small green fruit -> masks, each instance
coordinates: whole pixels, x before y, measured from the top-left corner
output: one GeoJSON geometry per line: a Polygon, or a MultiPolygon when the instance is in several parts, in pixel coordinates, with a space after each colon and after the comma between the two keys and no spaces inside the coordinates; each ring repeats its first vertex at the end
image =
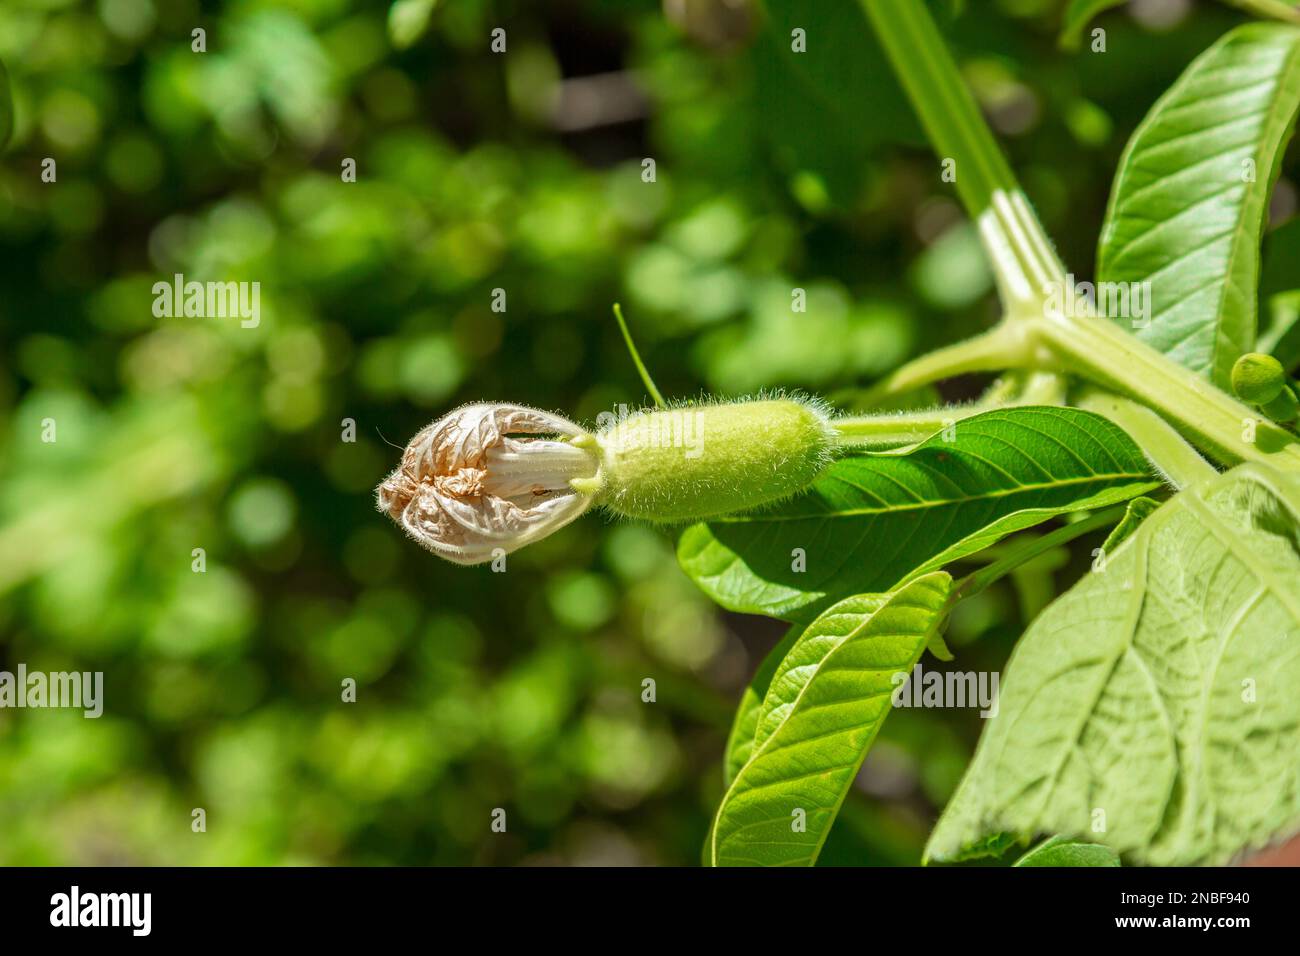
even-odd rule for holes
{"type": "Polygon", "coordinates": [[[731,403],[690,405],[636,413],[595,437],[602,455],[600,502],[618,514],[634,518],[671,522],[699,519],[752,509],[787,497],[807,487],[830,462],[836,434],[823,410],[810,402],[781,398],[731,403]]]}
{"type": "Polygon", "coordinates": [[[1275,357],[1260,353],[1247,353],[1237,360],[1231,372],[1231,384],[1236,395],[1244,401],[1255,405],[1264,406],[1278,398],[1282,394],[1286,381],[1285,370],[1275,357]]]}

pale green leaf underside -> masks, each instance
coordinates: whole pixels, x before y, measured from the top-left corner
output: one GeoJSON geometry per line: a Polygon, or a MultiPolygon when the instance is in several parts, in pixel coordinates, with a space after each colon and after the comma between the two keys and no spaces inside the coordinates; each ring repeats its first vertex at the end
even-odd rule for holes
{"type": "Polygon", "coordinates": [[[968,846],[1003,831],[1025,839],[1044,832],[1104,842],[1136,863],[1158,865],[1220,864],[1300,829],[1300,591],[1300,564],[1295,545],[1297,487],[1291,478],[1250,464],[1180,493],[1144,521],[1110,558],[1104,571],[1091,573],[1045,611],[1019,642],[1002,683],[1000,712],[986,727],[966,776],[932,835],[926,854],[936,860],[960,858],[968,846]]]}
{"type": "Polygon", "coordinates": [[[1072,842],[1060,837],[1052,837],[1029,851],[1012,865],[1016,867],[1118,867],[1121,863],[1116,853],[1108,847],[1099,844],[1072,842]]]}
{"type": "Polygon", "coordinates": [[[841,804],[891,704],[895,674],[909,674],[943,619],[952,582],[947,574],[940,572],[920,577],[884,600],[878,597],[851,598],[835,606],[811,624],[782,663],[767,690],[752,755],[728,789],[712,826],[709,859],[716,865],[808,866],[815,862],[841,804]]]}
{"type": "Polygon", "coordinates": [[[1257,326],[1256,295],[1264,218],[1276,168],[1292,129],[1300,99],[1300,29],[1285,24],[1251,23],[1233,30],[1195,60],[1153,108],[1133,136],[1120,163],[1100,241],[1097,273],[1100,283],[1150,282],[1149,323],[1135,328],[1133,314],[1119,315],[1103,307],[1112,319],[1185,366],[1226,387],[1234,360],[1254,347],[1257,326]]]}
{"type": "Polygon", "coordinates": [[[1144,456],[1123,431],[1103,417],[1072,408],[1024,407],[987,412],[958,422],[953,442],[937,434],[906,454],[858,455],[835,462],[808,493],[772,509],[691,526],[678,541],[679,564],[712,599],[727,609],[806,621],[839,598],[862,593],[886,593],[905,580],[987,547],[1006,535],[1067,512],[1110,506],[1157,487],[1144,456]],[[798,571],[793,549],[802,549],[806,567],[798,571]]]}
{"type": "Polygon", "coordinates": [[[1124,515],[1107,537],[1102,547],[1102,551],[1106,554],[1110,554],[1131,534],[1139,527],[1144,520],[1158,509],[1160,503],[1148,497],[1139,497],[1129,501],[1124,515]]]}

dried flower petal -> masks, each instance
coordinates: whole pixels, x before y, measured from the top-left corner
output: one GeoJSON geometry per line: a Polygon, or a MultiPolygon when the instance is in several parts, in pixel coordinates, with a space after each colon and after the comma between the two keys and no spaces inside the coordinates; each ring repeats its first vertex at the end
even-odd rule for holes
{"type": "Polygon", "coordinates": [[[571,442],[587,435],[581,428],[564,418],[521,406],[505,404],[472,404],[457,409],[417,433],[405,449],[401,466],[377,488],[378,507],[401,525],[417,542],[439,556],[460,564],[481,563],[517,549],[568,524],[592,506],[594,495],[576,491],[570,482],[581,478],[588,484],[598,475],[599,459],[594,449],[571,442]],[[528,438],[520,435],[564,436],[528,438]]]}

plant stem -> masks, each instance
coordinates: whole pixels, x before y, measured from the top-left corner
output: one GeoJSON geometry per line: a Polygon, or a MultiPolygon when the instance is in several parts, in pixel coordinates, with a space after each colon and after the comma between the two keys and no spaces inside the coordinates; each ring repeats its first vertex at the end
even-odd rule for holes
{"type": "Polygon", "coordinates": [[[950,605],[979,593],[990,585],[1034,558],[1072,540],[1115,523],[1123,517],[1126,506],[1116,506],[1087,516],[1027,542],[1007,555],[967,575],[954,588],[949,599],[950,605]]]}
{"type": "Polygon", "coordinates": [[[860,0],[937,154],[952,166],[946,168],[969,215],[977,221],[982,241],[993,263],[1003,303],[1009,311],[1023,305],[1034,311],[1043,283],[1064,271],[1020,188],[1012,171],[960,73],[923,0],[860,0]]]}
{"type": "Polygon", "coordinates": [[[911,101],[930,140],[940,157],[953,163],[952,171],[961,200],[974,217],[990,205],[994,191],[1012,192],[1016,187],[1014,176],[957,69],[943,39],[922,0],[860,0],[911,101]]]}
{"type": "Polygon", "coordinates": [[[1090,390],[1079,403],[1079,407],[1101,414],[1112,420],[1130,435],[1156,467],[1176,489],[1214,477],[1219,473],[1187,443],[1175,429],[1147,407],[1120,396],[1098,390],[1090,390]]]}
{"type": "Polygon", "coordinates": [[[841,445],[862,449],[884,449],[916,444],[943,430],[954,422],[986,410],[979,406],[967,406],[910,413],[896,413],[873,416],[855,416],[832,419],[832,424],[838,433],[838,440],[841,445]]]}
{"type": "Polygon", "coordinates": [[[634,343],[628,326],[625,320],[619,303],[614,303],[613,310],[631,358],[650,396],[657,407],[662,409],[667,407],[666,402],[656,386],[648,370],[644,364],[634,343]]]}
{"type": "Polygon", "coordinates": [[[1031,358],[1028,348],[1031,341],[1019,327],[1004,321],[990,331],[951,346],[938,349],[909,362],[868,388],[862,400],[868,404],[880,402],[889,397],[909,392],[928,384],[961,374],[1027,367],[1031,358]]]}
{"type": "Polygon", "coordinates": [[[1249,460],[1278,463],[1292,470],[1300,469],[1300,447],[1295,436],[1214,386],[1209,381],[1166,357],[1108,320],[1092,316],[1049,315],[1033,323],[1042,337],[1043,344],[1073,371],[1112,390],[1141,401],[1177,425],[1180,431],[1199,447],[1227,466],[1249,460]]]}
{"type": "Polygon", "coordinates": [[[1064,405],[1067,389],[1065,379],[1055,372],[1041,371],[1033,371],[1026,376],[1024,384],[1016,400],[1007,404],[1040,405],[1064,405]]]}
{"type": "Polygon", "coordinates": [[[948,406],[912,412],[894,412],[861,416],[846,416],[834,419],[832,423],[838,432],[840,445],[858,448],[883,449],[915,444],[928,438],[956,422],[994,409],[1027,405],[1064,405],[1065,382],[1058,374],[1043,371],[1025,372],[1021,371],[1000,380],[996,389],[991,389],[980,399],[969,404],[948,406]]]}
{"type": "Polygon", "coordinates": [[[941,431],[951,419],[941,420],[927,415],[923,418],[910,419],[895,418],[839,420],[834,423],[839,434],[837,441],[840,446],[861,450],[884,450],[916,444],[941,431]]]}
{"type": "Polygon", "coordinates": [[[1300,470],[1300,445],[1291,434],[1104,318],[1055,313],[1047,307],[1053,288],[1060,290],[1066,281],[1065,271],[964,84],[923,0],[861,0],[939,155],[957,160],[957,189],[969,213],[976,219],[995,271],[1006,316],[991,333],[913,361],[877,384],[868,394],[883,397],[963,372],[1010,368],[1034,368],[1071,373],[1140,401],[1159,412],[1204,451],[1226,466],[1249,460],[1279,464],[1292,471],[1300,470]]]}

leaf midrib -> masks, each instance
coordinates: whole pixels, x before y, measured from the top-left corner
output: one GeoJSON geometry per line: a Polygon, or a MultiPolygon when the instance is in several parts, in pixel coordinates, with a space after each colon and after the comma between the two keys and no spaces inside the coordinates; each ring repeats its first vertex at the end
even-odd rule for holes
{"type": "Polygon", "coordinates": [[[1296,111],[1290,108],[1300,82],[1300,42],[1281,34],[1282,25],[1271,25],[1276,33],[1260,27],[1243,39],[1242,28],[1228,33],[1197,58],[1208,62],[1216,56],[1239,57],[1254,44],[1267,48],[1279,65],[1262,74],[1250,69],[1254,62],[1231,62],[1226,66],[1184,72],[1155,104],[1134,133],[1120,161],[1099,244],[1098,280],[1136,275],[1123,261],[1134,245],[1148,242],[1161,230],[1207,202],[1214,202],[1232,190],[1241,189],[1244,195],[1231,203],[1232,228],[1195,245],[1143,278],[1147,281],[1173,268],[1182,268],[1187,259],[1225,241],[1221,282],[1206,283],[1155,312],[1154,319],[1177,313],[1191,294],[1214,290],[1212,322],[1192,324],[1174,343],[1164,342],[1161,349],[1170,355],[1209,324],[1208,356],[1181,358],[1184,363],[1222,385],[1236,353],[1250,348],[1257,334],[1258,316],[1249,288],[1251,258],[1267,201],[1267,186],[1273,181],[1296,111]],[[1244,182],[1212,193],[1155,226],[1120,234],[1124,211],[1147,202],[1170,188],[1168,183],[1236,150],[1246,149],[1257,165],[1257,186],[1244,182]],[[1258,134],[1245,143],[1235,143],[1163,177],[1157,175],[1125,194],[1129,184],[1144,172],[1139,167],[1189,137],[1204,136],[1223,126],[1240,124],[1249,120],[1258,134]],[[1262,108],[1213,122],[1215,110],[1206,106],[1235,98],[1265,102],[1262,108]],[[1157,141],[1153,134],[1173,117],[1191,111],[1197,128],[1157,141]],[[1227,89],[1203,95],[1198,91],[1225,69],[1234,76],[1227,89]],[[1228,329],[1224,316],[1235,306],[1241,314],[1234,319],[1248,328],[1228,329]],[[1212,122],[1205,125],[1207,111],[1212,122]]]}
{"type": "MultiPolygon", "coordinates": [[[[873,611],[864,615],[860,623],[841,639],[835,642],[817,662],[811,675],[803,683],[787,711],[761,745],[754,748],[745,766],[739,771],[724,795],[719,812],[726,808],[743,780],[744,770],[769,752],[768,748],[797,712],[799,704],[812,686],[825,663],[843,646],[862,632],[877,615],[894,606],[894,601],[901,596],[901,591],[873,611]]],[[[941,621],[943,615],[935,613],[924,628],[912,635],[921,643],[922,653],[929,634],[941,621]]],[[[799,777],[786,777],[759,785],[745,785],[744,792],[750,793],[778,784],[788,784],[799,777]]],[[[930,604],[901,602],[896,605],[910,612],[928,613],[933,609],[930,604]]],[[[716,866],[718,862],[720,845],[716,820],[712,829],[712,862],[716,866]]],[[[831,829],[828,825],[821,832],[819,841],[812,847],[809,856],[814,861],[819,854],[831,829]]],[[[829,772],[824,769],[802,776],[810,777],[829,772]]],[[[765,715],[761,711],[756,730],[762,727],[765,715]]],[[[733,838],[742,828],[737,828],[727,835],[727,839],[733,838]]],[[[883,718],[874,722],[876,733],[883,722],[883,718]]],[[[837,764],[832,770],[839,769],[844,764],[837,764]]],[[[841,804],[846,793],[840,796],[841,804]]],[[[771,752],[775,752],[781,748],[773,748],[771,752]]],[[[931,590],[927,583],[925,591],[931,590]]]]}
{"type": "MultiPolygon", "coordinates": [[[[1295,120],[1295,108],[1284,112],[1278,108],[1282,101],[1277,92],[1296,87],[1300,79],[1297,67],[1300,45],[1293,44],[1286,55],[1284,64],[1279,73],[1261,128],[1261,143],[1275,147],[1266,182],[1271,188],[1275,171],[1281,166],[1289,124],[1295,120]]],[[[1238,219],[1229,254],[1229,266],[1215,312],[1216,318],[1221,316],[1230,295],[1236,274],[1240,267],[1241,245],[1246,234],[1259,237],[1263,223],[1247,223],[1244,215],[1238,219]]],[[[1222,322],[1216,322],[1211,364],[1212,374],[1217,374],[1225,345],[1232,350],[1233,343],[1222,328],[1222,322]]],[[[1260,217],[1266,214],[1268,195],[1262,192],[1252,196],[1249,187],[1242,211],[1246,212],[1248,206],[1256,206],[1260,217]]],[[[1257,304],[1252,301],[1250,340],[1253,344],[1258,333],[1258,317],[1257,304]]],[[[1256,253],[1254,279],[1258,279],[1259,265],[1258,237],[1248,249],[1256,253]]],[[[1261,150],[1257,147],[1254,154],[1258,161],[1261,150]]],[[[1237,357],[1229,354],[1229,361],[1237,357]]],[[[1260,171],[1256,169],[1257,180],[1260,171]]]]}
{"type": "MultiPolygon", "coordinates": [[[[1146,479],[1153,487],[1159,483],[1150,481],[1150,476],[1143,472],[1122,472],[1118,473],[1099,473],[1049,482],[1018,485],[1012,488],[958,498],[924,500],[912,503],[882,508],[862,508],[796,515],[766,515],[738,516],[710,519],[709,524],[766,524],[784,521],[832,520],[857,516],[891,514],[948,506],[958,506],[980,501],[995,500],[1022,493],[1071,487],[1092,482],[1105,482],[1146,479]]],[[[875,493],[840,476],[830,476],[868,495],[875,493]]]]}

